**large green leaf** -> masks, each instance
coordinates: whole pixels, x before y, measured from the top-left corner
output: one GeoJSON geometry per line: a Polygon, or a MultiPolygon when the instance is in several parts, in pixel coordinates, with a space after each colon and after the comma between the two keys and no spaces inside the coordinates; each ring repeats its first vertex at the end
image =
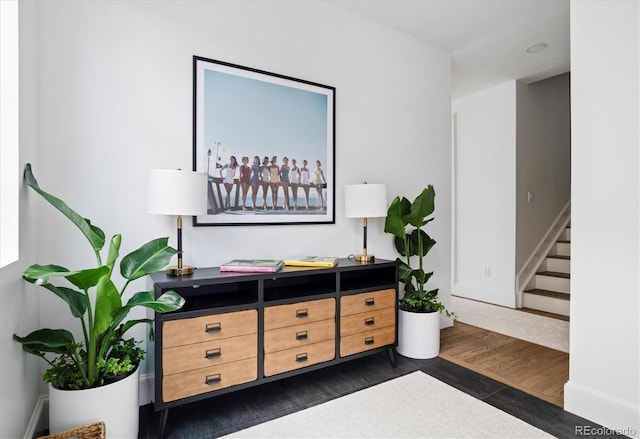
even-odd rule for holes
{"type": "Polygon", "coordinates": [[[168,245],[168,237],[158,238],[148,242],[138,249],[132,252],[123,258],[120,264],[121,275],[126,279],[131,281],[160,270],[166,266],[177,251],[168,245]]]}
{"type": "Polygon", "coordinates": [[[93,225],[86,219],[81,216],[72,209],[62,200],[42,190],[32,172],[31,164],[26,164],[24,171],[24,179],[27,185],[28,185],[39,194],[55,208],[68,218],[74,224],[78,227],[85,236],[96,253],[100,251],[103,247],[105,242],[105,236],[101,229],[93,225]]]}
{"type": "Polygon", "coordinates": [[[85,291],[97,285],[103,277],[108,277],[110,272],[108,267],[104,266],[82,270],[73,273],[66,276],[67,280],[77,287],[85,291]]]}
{"type": "Polygon", "coordinates": [[[85,314],[87,309],[87,298],[83,293],[66,287],[61,287],[49,283],[41,285],[62,299],[68,304],[71,313],[74,317],[79,318],[85,314]]]}
{"type": "Polygon", "coordinates": [[[163,313],[175,311],[181,308],[185,302],[184,298],[175,292],[171,290],[164,293],[156,299],[154,299],[153,292],[149,291],[139,292],[133,295],[128,301],[126,306],[142,306],[153,310],[160,313],[163,313]]]}
{"type": "Polygon", "coordinates": [[[14,334],[13,339],[23,345],[23,349],[28,352],[37,355],[47,352],[52,353],[68,353],[73,345],[76,343],[74,337],[69,331],[61,329],[51,329],[46,328],[34,331],[24,337],[14,334]]]}
{"type": "Polygon", "coordinates": [[[430,185],[422,191],[411,204],[410,213],[403,218],[405,222],[412,225],[417,228],[420,228],[428,222],[424,219],[434,212],[435,191],[432,185],[430,185]]]}
{"type": "Polygon", "coordinates": [[[112,237],[110,244],[107,261],[106,265],[108,266],[110,271],[112,272],[116,261],[119,256],[119,251],[121,243],[121,234],[117,234],[112,237]]]}
{"type": "Polygon", "coordinates": [[[64,267],[52,264],[46,265],[33,264],[25,269],[23,273],[23,278],[27,281],[36,285],[48,284],[50,279],[55,278],[65,277],[73,273],[71,271],[64,267]]]}
{"type": "Polygon", "coordinates": [[[384,232],[389,233],[401,239],[405,236],[405,228],[407,224],[402,218],[410,212],[410,203],[408,199],[404,198],[396,197],[392,201],[388,209],[387,215],[385,222],[384,232]]]}
{"type": "Polygon", "coordinates": [[[409,236],[409,240],[410,256],[420,256],[419,246],[419,242],[420,236],[422,239],[422,256],[426,255],[436,243],[424,230],[420,229],[414,229],[409,236]]]}
{"type": "Polygon", "coordinates": [[[137,306],[145,307],[153,310],[159,313],[163,313],[175,311],[181,308],[185,302],[184,298],[179,295],[175,292],[171,290],[166,292],[156,299],[154,299],[153,291],[146,291],[135,293],[129,300],[126,305],[119,309],[114,317],[114,321],[113,325],[118,325],[126,316],[131,309],[137,306]]]}
{"type": "Polygon", "coordinates": [[[96,292],[95,317],[94,322],[94,334],[97,335],[101,334],[108,328],[109,328],[114,320],[116,313],[122,308],[121,297],[116,287],[108,276],[104,276],[97,285],[96,292]]]}

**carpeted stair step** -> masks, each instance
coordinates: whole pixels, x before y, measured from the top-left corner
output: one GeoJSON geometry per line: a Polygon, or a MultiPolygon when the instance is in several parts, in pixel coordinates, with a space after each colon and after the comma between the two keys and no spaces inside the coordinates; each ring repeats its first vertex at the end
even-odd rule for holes
{"type": "Polygon", "coordinates": [[[567,293],[535,288],[536,289],[525,290],[523,293],[523,308],[525,308],[547,312],[564,316],[569,316],[570,306],[569,308],[570,299],[570,295],[567,293]]]}

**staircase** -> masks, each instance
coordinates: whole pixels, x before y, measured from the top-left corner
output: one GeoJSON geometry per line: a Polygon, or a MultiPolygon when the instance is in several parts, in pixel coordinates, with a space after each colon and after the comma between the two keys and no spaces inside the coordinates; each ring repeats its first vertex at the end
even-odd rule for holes
{"type": "Polygon", "coordinates": [[[566,320],[570,314],[570,242],[571,238],[570,231],[570,226],[567,226],[538,268],[535,275],[523,293],[522,300],[523,310],[540,313],[549,313],[566,320]]]}

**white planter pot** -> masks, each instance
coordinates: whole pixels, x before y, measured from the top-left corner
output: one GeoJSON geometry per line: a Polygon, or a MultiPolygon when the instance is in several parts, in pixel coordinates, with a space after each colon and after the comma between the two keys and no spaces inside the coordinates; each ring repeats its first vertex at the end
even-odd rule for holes
{"type": "Polygon", "coordinates": [[[436,312],[428,313],[418,313],[399,310],[398,323],[398,341],[397,352],[402,355],[410,358],[419,359],[428,359],[436,357],[439,353],[440,345],[440,313],[436,312]]]}
{"type": "Polygon", "coordinates": [[[128,439],[134,439],[138,438],[139,422],[139,367],[135,373],[117,382],[100,387],[82,390],[59,390],[49,384],[49,424],[50,434],[56,433],[100,421],[105,421],[106,438],[128,439]]]}

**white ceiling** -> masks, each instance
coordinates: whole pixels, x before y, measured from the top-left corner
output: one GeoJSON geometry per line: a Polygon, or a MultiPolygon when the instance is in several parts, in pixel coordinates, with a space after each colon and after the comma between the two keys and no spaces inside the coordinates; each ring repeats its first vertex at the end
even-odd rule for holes
{"type": "Polygon", "coordinates": [[[453,99],[514,79],[518,79],[528,83],[566,72],[570,70],[569,46],[569,0],[330,0],[333,4],[429,43],[452,54],[452,95],[453,99]],[[527,47],[543,42],[548,45],[546,50],[536,53],[526,53],[527,47]]]}

